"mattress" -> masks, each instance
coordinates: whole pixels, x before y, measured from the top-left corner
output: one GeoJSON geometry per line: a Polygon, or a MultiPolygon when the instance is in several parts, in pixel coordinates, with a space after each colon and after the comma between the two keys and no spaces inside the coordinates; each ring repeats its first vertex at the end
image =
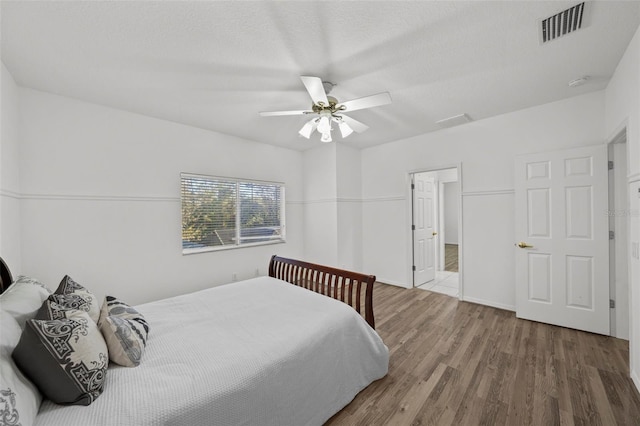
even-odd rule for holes
{"type": "Polygon", "coordinates": [[[60,406],[48,401],[43,402],[35,425],[64,426],[226,425],[320,425],[350,402],[359,392],[373,381],[386,375],[388,367],[388,350],[378,335],[355,310],[343,303],[270,277],[260,277],[253,279],[137,306],[150,324],[149,340],[141,364],[133,369],[112,365],[108,371],[103,394],[91,406],[60,406]]]}

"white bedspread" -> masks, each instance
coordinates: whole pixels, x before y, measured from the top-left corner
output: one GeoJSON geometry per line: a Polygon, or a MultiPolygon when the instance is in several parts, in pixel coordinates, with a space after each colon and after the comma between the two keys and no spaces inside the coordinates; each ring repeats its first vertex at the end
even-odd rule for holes
{"type": "Polygon", "coordinates": [[[298,426],[322,424],[351,401],[358,392],[388,372],[388,350],[379,337],[352,308],[335,300],[269,277],[261,277],[138,306],[150,324],[149,341],[140,366],[131,369],[114,365],[108,369],[104,393],[90,406],[58,406],[46,400],[42,405],[35,425],[66,426],[222,425],[298,426]]]}

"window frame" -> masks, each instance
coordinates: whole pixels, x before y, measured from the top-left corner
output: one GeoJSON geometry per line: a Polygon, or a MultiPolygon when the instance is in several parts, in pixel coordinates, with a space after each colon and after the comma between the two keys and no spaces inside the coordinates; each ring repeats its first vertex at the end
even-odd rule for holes
{"type": "Polygon", "coordinates": [[[265,181],[261,180],[226,177],[184,172],[180,172],[180,179],[181,235],[182,255],[186,255],[244,248],[286,243],[285,208],[286,203],[285,194],[285,185],[283,182],[265,181]],[[225,183],[235,183],[235,235],[233,239],[237,242],[232,245],[208,246],[195,248],[185,248],[182,226],[184,197],[182,191],[183,181],[190,178],[202,179],[212,181],[221,181],[225,183]],[[240,235],[243,228],[241,226],[241,204],[242,200],[240,186],[242,184],[247,184],[270,185],[278,187],[280,192],[279,212],[280,216],[280,233],[279,238],[275,238],[265,241],[243,243],[240,241],[257,237],[243,237],[240,235]]]}

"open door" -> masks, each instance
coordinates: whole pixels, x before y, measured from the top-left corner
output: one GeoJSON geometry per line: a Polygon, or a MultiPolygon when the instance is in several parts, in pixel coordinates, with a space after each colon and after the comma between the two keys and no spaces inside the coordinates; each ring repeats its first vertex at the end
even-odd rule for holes
{"type": "Polygon", "coordinates": [[[609,249],[608,217],[606,213],[608,206],[608,177],[607,146],[601,145],[519,156],[515,163],[516,237],[516,317],[607,335],[610,333],[609,318],[609,249]]]}
{"type": "Polygon", "coordinates": [[[434,179],[426,176],[422,173],[416,173],[413,177],[412,187],[413,191],[413,249],[414,287],[426,283],[435,279],[435,241],[434,237],[438,234],[435,232],[434,203],[434,179]]]}

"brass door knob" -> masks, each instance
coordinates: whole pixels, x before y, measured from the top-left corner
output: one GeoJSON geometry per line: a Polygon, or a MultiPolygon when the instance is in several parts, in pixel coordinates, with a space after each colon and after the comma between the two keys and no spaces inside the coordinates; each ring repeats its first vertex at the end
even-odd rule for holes
{"type": "Polygon", "coordinates": [[[433,232],[432,235],[435,236],[439,234],[437,232],[433,232]]]}
{"type": "Polygon", "coordinates": [[[521,242],[517,243],[517,245],[519,248],[533,248],[533,245],[530,245],[524,242],[521,242]]]}

